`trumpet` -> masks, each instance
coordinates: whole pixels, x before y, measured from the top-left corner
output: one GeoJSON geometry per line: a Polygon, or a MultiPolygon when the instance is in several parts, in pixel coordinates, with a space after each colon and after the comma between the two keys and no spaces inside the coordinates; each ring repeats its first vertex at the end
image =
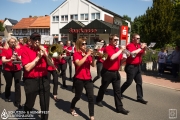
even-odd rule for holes
{"type": "MultiPolygon", "coordinates": [[[[108,58],[108,54],[106,53],[100,52],[94,49],[93,51],[92,49],[92,54],[91,55],[93,56],[102,58],[104,61],[108,58]]],[[[90,49],[87,49],[88,52],[90,49]]]]}

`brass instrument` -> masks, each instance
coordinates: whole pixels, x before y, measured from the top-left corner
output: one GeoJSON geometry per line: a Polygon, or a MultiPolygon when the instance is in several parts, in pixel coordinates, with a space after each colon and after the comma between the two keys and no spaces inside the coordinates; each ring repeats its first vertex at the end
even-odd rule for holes
{"type": "Polygon", "coordinates": [[[64,53],[64,50],[62,45],[58,44],[54,44],[50,46],[49,45],[48,50],[49,56],[55,58],[59,56],[59,55],[64,53]]]}
{"type": "MultiPolygon", "coordinates": [[[[122,52],[125,53],[128,57],[131,56],[133,58],[135,58],[137,54],[135,53],[130,52],[130,51],[126,49],[122,52]]],[[[147,50],[151,50],[152,52],[152,49],[151,48],[155,46],[156,43],[150,43],[150,45],[145,47],[147,50]]],[[[145,44],[148,45],[146,43],[139,43],[141,44],[145,44]]]]}
{"type": "MultiPolygon", "coordinates": [[[[49,52],[47,53],[49,53],[47,58],[48,62],[49,62],[53,65],[51,66],[54,67],[58,75],[60,75],[60,73],[52,61],[52,59],[50,58],[54,57],[58,57],[60,55],[61,51],[62,46],[61,48],[60,46],[62,45],[57,45],[55,44],[48,47],[49,52]]],[[[44,48],[43,50],[44,46],[40,45],[38,45],[40,49],[40,50],[44,51],[44,48]]]]}
{"type": "MultiPolygon", "coordinates": [[[[98,51],[95,49],[92,51],[92,56],[99,57],[101,57],[104,61],[108,58],[108,54],[107,53],[103,53],[102,51],[102,53],[98,51]]],[[[85,50],[88,51],[89,51],[89,49],[85,50]]]]}

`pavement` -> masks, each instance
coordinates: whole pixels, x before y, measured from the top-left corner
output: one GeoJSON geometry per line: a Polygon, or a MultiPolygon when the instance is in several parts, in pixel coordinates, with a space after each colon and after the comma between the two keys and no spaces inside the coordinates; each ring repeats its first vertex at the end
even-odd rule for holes
{"type": "MultiPolygon", "coordinates": [[[[180,77],[178,78],[173,78],[173,77],[170,73],[165,71],[166,72],[162,75],[158,75],[158,72],[156,71],[143,71],[142,74],[143,83],[151,84],[157,86],[166,88],[175,90],[180,91],[180,77]]],[[[126,75],[125,71],[121,70],[123,71],[119,71],[122,78],[125,79],[126,79],[126,75]]],[[[96,71],[96,67],[91,67],[91,70],[96,71]]]]}

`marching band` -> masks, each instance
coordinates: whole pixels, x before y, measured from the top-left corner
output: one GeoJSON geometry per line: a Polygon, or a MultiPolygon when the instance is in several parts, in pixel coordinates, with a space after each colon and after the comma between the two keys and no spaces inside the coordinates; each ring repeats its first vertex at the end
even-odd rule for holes
{"type": "MultiPolygon", "coordinates": [[[[87,43],[85,38],[78,38],[72,48],[71,44],[71,40],[67,40],[65,45],[61,42],[57,45],[51,47],[51,45],[41,45],[41,34],[34,32],[30,37],[25,43],[21,39],[17,40],[16,38],[12,36],[8,38],[4,44],[2,44],[2,39],[0,39],[0,58],[1,56],[0,65],[0,75],[3,67],[3,73],[5,80],[6,84],[5,91],[5,101],[10,102],[11,89],[13,78],[15,85],[15,98],[14,105],[20,109],[22,108],[21,103],[21,91],[20,86],[21,76],[23,75],[24,88],[25,92],[26,99],[24,107],[24,111],[28,114],[32,110],[36,100],[36,96],[39,95],[40,101],[40,105],[41,111],[49,111],[50,89],[51,74],[53,78],[53,98],[56,102],[60,102],[57,96],[58,86],[58,77],[62,76],[62,86],[67,89],[66,80],[66,75],[67,63],[69,67],[69,74],[70,79],[73,79],[74,96],[71,101],[70,112],[72,116],[78,116],[78,113],[76,113],[75,108],[76,103],[80,100],[83,89],[84,87],[86,91],[86,95],[88,99],[89,119],[94,120],[94,98],[93,83],[102,76],[102,81],[96,100],[96,104],[101,107],[103,107],[102,100],[107,88],[111,82],[113,86],[115,106],[117,112],[127,115],[129,111],[124,109],[121,99],[122,99],[122,93],[131,85],[133,78],[137,84],[137,100],[145,105],[148,101],[143,100],[142,85],[142,80],[139,65],[142,59],[142,55],[146,53],[147,44],[140,44],[136,41],[126,46],[120,46],[120,48],[116,47],[119,39],[117,35],[110,35],[108,47],[105,43],[105,40],[102,39],[98,41],[104,44],[102,47],[95,50],[89,49],[86,48],[87,43]],[[127,81],[120,88],[121,77],[118,71],[120,67],[123,56],[126,56],[126,65],[127,81]],[[97,70],[97,75],[92,81],[92,78],[90,70],[90,66],[95,67],[95,56],[97,60],[96,64],[97,70]],[[75,73],[76,74],[72,75],[72,63],[75,67],[75,73]],[[138,77],[136,77],[130,74],[138,74],[138,77]],[[57,55],[50,55],[51,53],[57,55]],[[99,54],[96,54],[98,50],[99,54]],[[135,69],[130,69],[133,67],[135,69]],[[136,70],[136,73],[133,71],[136,70]],[[136,54],[136,56],[132,55],[136,54]]],[[[41,113],[41,120],[48,120],[48,114],[41,113]]],[[[136,33],[133,37],[133,41],[140,40],[140,36],[136,33]]],[[[2,92],[0,87],[0,93],[2,92]]],[[[0,80],[1,83],[1,77],[0,80]]]]}

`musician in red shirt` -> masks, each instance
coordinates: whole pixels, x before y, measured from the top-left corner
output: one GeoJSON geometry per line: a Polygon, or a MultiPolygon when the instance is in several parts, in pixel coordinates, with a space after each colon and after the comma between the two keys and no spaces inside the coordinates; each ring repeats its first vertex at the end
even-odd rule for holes
{"type": "Polygon", "coordinates": [[[102,101],[107,88],[108,87],[111,82],[112,84],[114,93],[114,97],[116,110],[118,113],[121,113],[126,115],[130,112],[123,108],[123,105],[121,101],[120,81],[121,79],[120,75],[118,71],[120,67],[120,62],[122,58],[122,53],[125,48],[125,46],[121,46],[121,49],[117,48],[116,46],[119,39],[117,36],[118,35],[110,35],[109,41],[109,45],[105,47],[104,52],[105,53],[109,54],[108,55],[107,59],[103,62],[103,67],[101,73],[102,80],[101,84],[102,83],[98,92],[97,99],[96,97],[96,102],[98,106],[103,107],[102,102],[100,101],[102,101]]]}
{"type": "MultiPolygon", "coordinates": [[[[59,59],[59,61],[58,70],[61,71],[60,77],[61,76],[62,77],[63,87],[65,88],[69,87],[66,85],[66,75],[67,63],[66,58],[67,54],[66,56],[66,51],[63,51],[63,54],[60,55],[61,59],[59,59]]],[[[63,42],[61,41],[60,41],[60,46],[61,44],[64,48],[63,42]]]]}
{"type": "Polygon", "coordinates": [[[68,64],[69,68],[70,81],[71,79],[72,81],[72,61],[71,57],[73,50],[71,45],[71,41],[69,40],[67,40],[66,43],[67,44],[63,47],[66,52],[66,58],[65,58],[68,64]]]}
{"type": "Polygon", "coordinates": [[[58,75],[56,70],[58,67],[60,57],[59,56],[56,58],[52,58],[53,62],[56,67],[55,69],[53,66],[48,66],[47,71],[48,69],[48,75],[47,73],[48,80],[51,80],[51,74],[53,78],[53,96],[54,98],[53,99],[57,102],[59,102],[59,99],[57,98],[58,84],[58,75]]]}
{"type": "Polygon", "coordinates": [[[147,104],[148,101],[145,101],[143,98],[142,80],[141,71],[141,65],[140,65],[142,61],[142,57],[146,52],[146,46],[147,48],[146,44],[142,43],[140,46],[140,35],[136,34],[134,34],[132,38],[132,42],[126,46],[126,49],[130,51],[131,53],[135,54],[135,56],[134,58],[131,54],[131,56],[127,58],[126,63],[125,69],[126,75],[126,81],[121,87],[121,93],[122,93],[130,86],[133,81],[133,79],[135,80],[136,84],[137,100],[139,102],[145,104],[147,104]]]}
{"type": "Polygon", "coordinates": [[[1,93],[1,80],[2,66],[2,55],[3,47],[3,43],[2,39],[4,38],[0,37],[0,95],[1,93]]]}
{"type": "Polygon", "coordinates": [[[7,41],[2,52],[2,61],[4,65],[4,77],[6,82],[5,93],[5,100],[6,102],[10,102],[11,101],[9,97],[10,97],[11,93],[12,80],[14,79],[15,89],[15,98],[14,105],[20,109],[22,108],[21,105],[21,89],[20,85],[21,75],[21,68],[20,64],[16,64],[13,62],[17,61],[21,61],[21,56],[22,52],[19,45],[18,46],[18,42],[16,38],[17,37],[12,36],[8,38],[7,37],[7,41]]]}
{"type": "MultiPolygon", "coordinates": [[[[24,110],[27,114],[31,112],[34,105],[36,97],[39,93],[41,111],[45,111],[48,112],[49,110],[49,106],[50,90],[50,86],[49,81],[47,78],[47,65],[49,65],[53,66],[48,56],[46,49],[42,46],[40,44],[41,36],[40,34],[35,32],[31,34],[30,38],[31,46],[26,46],[23,48],[24,50],[22,54],[22,63],[24,70],[24,75],[23,73],[24,81],[24,86],[26,98],[26,101],[24,106],[24,110]]],[[[41,113],[41,119],[46,120],[48,119],[48,114],[46,113],[41,113]]]]}
{"type": "MultiPolygon", "coordinates": [[[[101,58],[103,57],[97,56],[97,60],[96,64],[97,70],[97,76],[93,79],[93,83],[100,78],[101,74],[100,74],[102,69],[104,60],[101,58]]],[[[103,39],[98,42],[100,42],[104,44],[102,48],[97,50],[99,52],[100,52],[102,55],[105,48],[106,44],[104,40],[103,39]]]]}
{"type": "Polygon", "coordinates": [[[84,87],[86,91],[88,99],[88,104],[89,110],[90,120],[94,120],[94,97],[93,86],[90,70],[90,66],[94,67],[94,57],[91,56],[92,52],[92,50],[90,50],[86,52],[86,39],[82,38],[79,38],[76,42],[76,51],[73,55],[73,61],[75,65],[75,74],[73,79],[77,79],[74,82],[75,94],[74,98],[72,100],[71,105],[71,109],[70,111],[73,116],[78,116],[78,115],[75,110],[75,106],[77,102],[80,98],[84,87]]]}

